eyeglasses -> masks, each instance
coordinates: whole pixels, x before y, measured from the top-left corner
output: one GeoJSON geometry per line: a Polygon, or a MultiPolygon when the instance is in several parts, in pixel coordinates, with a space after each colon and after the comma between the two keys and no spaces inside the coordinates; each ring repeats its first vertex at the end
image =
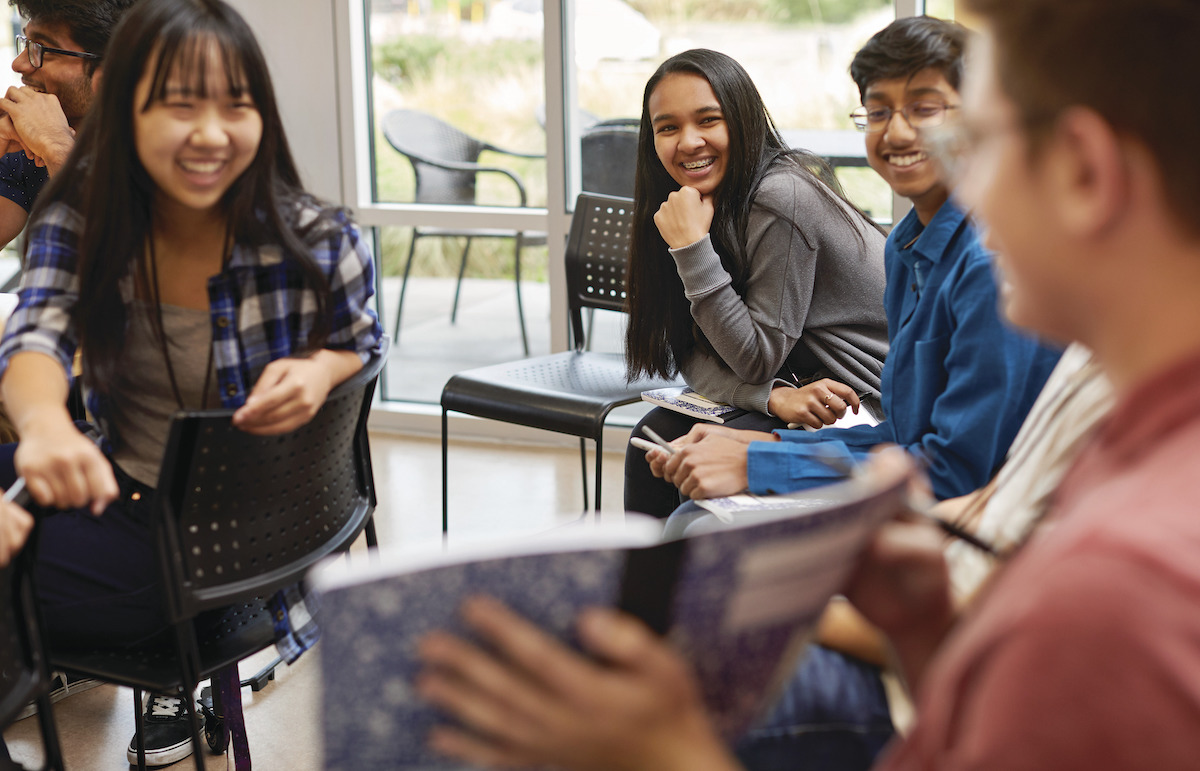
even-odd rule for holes
{"type": "Polygon", "coordinates": [[[23,46],[31,66],[36,69],[42,68],[45,53],[69,56],[85,59],[101,59],[99,55],[86,52],[71,51],[57,48],[49,47],[35,41],[30,40],[24,35],[15,35],[19,46],[23,46]]]}
{"type": "Polygon", "coordinates": [[[946,111],[958,109],[958,105],[947,105],[941,102],[922,100],[905,105],[901,110],[897,111],[889,107],[860,107],[850,114],[856,128],[867,133],[877,133],[885,130],[894,115],[898,112],[913,129],[918,129],[939,126],[944,122],[946,111]]]}
{"type": "Polygon", "coordinates": [[[995,123],[979,126],[960,121],[955,121],[944,125],[920,128],[920,141],[923,148],[941,168],[944,180],[952,187],[956,187],[963,181],[972,158],[978,154],[982,145],[992,138],[1022,130],[1022,125],[1017,123],[995,123]]]}

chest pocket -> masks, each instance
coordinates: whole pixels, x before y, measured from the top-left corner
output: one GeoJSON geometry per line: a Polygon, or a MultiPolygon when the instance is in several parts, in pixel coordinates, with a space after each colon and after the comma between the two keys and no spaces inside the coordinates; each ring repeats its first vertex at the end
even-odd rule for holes
{"type": "Polygon", "coordinates": [[[916,342],[913,346],[913,357],[910,363],[911,369],[903,380],[892,384],[896,387],[904,389],[905,394],[895,401],[895,414],[888,414],[888,419],[896,421],[896,435],[898,440],[904,443],[916,441],[920,436],[930,432],[932,428],[932,408],[935,401],[945,390],[948,379],[946,361],[950,347],[950,335],[916,342]]]}

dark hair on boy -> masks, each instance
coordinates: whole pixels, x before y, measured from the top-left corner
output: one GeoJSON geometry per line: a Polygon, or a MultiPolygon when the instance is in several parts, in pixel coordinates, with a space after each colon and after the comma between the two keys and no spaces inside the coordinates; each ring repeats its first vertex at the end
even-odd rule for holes
{"type": "MultiPolygon", "coordinates": [[[[9,0],[9,4],[15,7],[24,18],[44,24],[64,24],[71,37],[85,52],[103,55],[115,26],[125,11],[133,5],[137,0],[9,0]]],[[[83,60],[85,73],[90,76],[101,63],[96,59],[83,60]]]]}
{"type": "Polygon", "coordinates": [[[996,43],[995,60],[999,87],[1015,104],[1036,151],[1040,139],[1066,107],[1085,106],[1102,116],[1116,131],[1142,144],[1153,158],[1162,177],[1168,205],[1179,225],[1200,236],[1200,153],[1191,146],[1190,133],[1200,122],[1200,103],[1180,87],[1179,74],[1200,72],[1200,3],[1195,0],[968,0],[968,8],[988,25],[996,43]]]}
{"type": "Polygon", "coordinates": [[[869,84],[882,80],[910,77],[926,69],[940,70],[948,82],[956,91],[960,89],[963,70],[963,54],[968,35],[967,29],[957,23],[928,16],[914,16],[896,20],[874,35],[856,54],[849,68],[850,74],[860,92],[860,99],[864,101],[869,84]]]}

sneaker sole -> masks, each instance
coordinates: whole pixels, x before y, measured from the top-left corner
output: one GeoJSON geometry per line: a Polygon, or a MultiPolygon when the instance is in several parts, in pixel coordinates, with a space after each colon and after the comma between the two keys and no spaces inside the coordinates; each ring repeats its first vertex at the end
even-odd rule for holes
{"type": "MultiPolygon", "coordinates": [[[[61,686],[51,691],[49,695],[51,703],[56,703],[69,696],[87,691],[104,684],[101,680],[86,678],[74,682],[67,686],[61,686]]],[[[35,702],[28,705],[14,718],[14,722],[37,714],[37,704],[35,702]]]]}
{"type": "MultiPolygon", "coordinates": [[[[191,756],[193,751],[191,738],[186,741],[170,747],[160,748],[152,751],[148,750],[145,755],[147,767],[159,767],[172,764],[191,756]]],[[[136,736],[133,743],[127,750],[127,759],[129,764],[136,767],[138,763],[136,747],[136,736]]]]}

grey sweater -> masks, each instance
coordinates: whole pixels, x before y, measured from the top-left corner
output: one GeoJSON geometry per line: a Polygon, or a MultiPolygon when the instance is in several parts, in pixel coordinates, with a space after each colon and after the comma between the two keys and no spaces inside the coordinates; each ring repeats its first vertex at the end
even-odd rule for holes
{"type": "Polygon", "coordinates": [[[688,246],[671,250],[696,322],[720,358],[698,350],[679,367],[687,384],[710,398],[768,414],[767,401],[773,386],[829,376],[878,399],[882,366],[888,347],[886,318],[883,310],[884,272],[884,236],[864,222],[848,225],[833,207],[845,205],[819,194],[816,181],[797,169],[783,167],[770,172],[763,180],[750,211],[746,247],[750,269],[744,298],[737,294],[708,236],[688,246]],[[790,213],[814,248],[810,248],[789,222],[771,213],[764,205],[775,211],[790,213]],[[776,380],[790,371],[794,378],[776,380]]]}

